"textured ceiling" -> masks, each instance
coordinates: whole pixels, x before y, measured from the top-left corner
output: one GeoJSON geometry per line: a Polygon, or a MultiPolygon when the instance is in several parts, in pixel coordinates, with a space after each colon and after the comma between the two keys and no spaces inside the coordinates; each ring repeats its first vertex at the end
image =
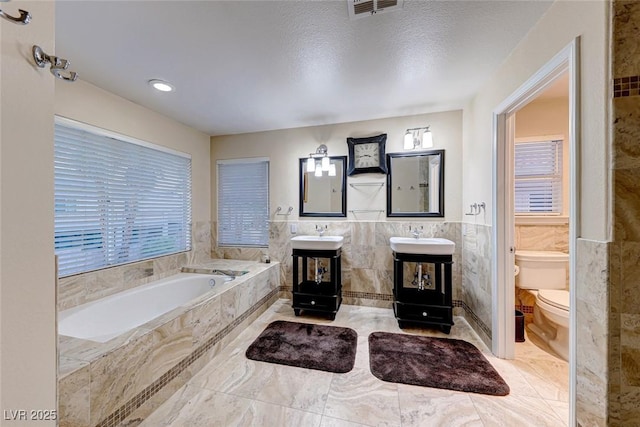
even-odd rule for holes
{"type": "Polygon", "coordinates": [[[240,133],[399,116],[460,108],[507,56],[552,3],[541,1],[405,1],[403,9],[350,21],[346,1],[74,1],[57,0],[56,5],[56,55],[70,60],[81,79],[212,135],[240,133]],[[177,86],[174,93],[160,93],[152,90],[146,81],[154,78],[166,80],[177,86]]]}

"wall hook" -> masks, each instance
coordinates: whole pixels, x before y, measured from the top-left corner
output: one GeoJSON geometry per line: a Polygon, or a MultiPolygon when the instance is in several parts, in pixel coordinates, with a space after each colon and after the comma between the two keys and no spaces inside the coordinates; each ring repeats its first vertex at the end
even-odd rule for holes
{"type": "Polygon", "coordinates": [[[29,23],[31,20],[31,16],[29,12],[21,9],[19,9],[20,17],[14,17],[8,14],[0,9],[0,16],[5,19],[12,22],[19,24],[25,25],[29,23]]]}
{"type": "Polygon", "coordinates": [[[62,72],[66,72],[70,64],[69,60],[46,54],[38,45],[34,45],[32,49],[33,57],[35,62],[38,67],[43,68],[48,64],[50,64],[50,71],[56,78],[71,82],[77,81],[78,75],[76,72],[70,71],[68,75],[63,75],[62,72]]]}

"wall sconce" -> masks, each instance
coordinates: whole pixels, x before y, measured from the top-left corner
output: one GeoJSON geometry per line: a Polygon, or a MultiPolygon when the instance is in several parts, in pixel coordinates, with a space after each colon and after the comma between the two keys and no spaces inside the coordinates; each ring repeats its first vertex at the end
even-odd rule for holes
{"type": "Polygon", "coordinates": [[[335,165],[331,164],[328,155],[327,145],[322,144],[317,148],[315,153],[310,153],[308,158],[306,162],[306,166],[307,172],[314,172],[314,176],[322,176],[323,171],[329,172],[329,176],[335,176],[335,165]],[[317,161],[318,158],[321,161],[317,161]]]}
{"type": "Polygon", "coordinates": [[[429,148],[433,146],[432,133],[429,126],[423,127],[407,129],[404,138],[404,149],[407,150],[418,148],[429,148]]]}

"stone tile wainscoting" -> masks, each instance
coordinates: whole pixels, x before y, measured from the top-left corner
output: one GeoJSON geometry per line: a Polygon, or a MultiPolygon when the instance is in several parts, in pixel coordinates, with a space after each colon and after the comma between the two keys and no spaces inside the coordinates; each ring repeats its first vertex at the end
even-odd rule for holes
{"type": "Polygon", "coordinates": [[[291,221],[271,221],[269,248],[260,249],[252,248],[218,247],[216,239],[216,224],[212,222],[212,257],[217,258],[260,260],[263,254],[268,254],[273,261],[280,261],[281,298],[291,298],[292,282],[292,254],[290,238],[296,235],[316,235],[315,225],[327,226],[327,235],[340,235],[344,237],[342,252],[343,304],[391,308],[393,299],[393,258],[389,240],[393,236],[411,236],[409,227],[422,227],[422,237],[442,237],[453,241],[457,245],[453,258],[454,264],[452,269],[454,314],[464,316],[485,342],[490,342],[491,332],[491,227],[457,222],[399,221],[338,221],[320,218],[315,220],[291,221]],[[298,230],[295,235],[290,232],[292,226],[298,230]],[[467,234],[462,236],[463,228],[467,234]]]}
{"type": "Polygon", "coordinates": [[[103,426],[108,427],[119,425],[124,420],[150,413],[180,387],[274,302],[278,299],[280,278],[278,263],[268,264],[226,260],[214,260],[198,266],[214,268],[246,270],[250,272],[229,283],[229,287],[214,296],[204,295],[193,302],[175,309],[105,343],[100,343],[64,336],[59,337],[60,356],[58,385],[60,426],[69,427],[103,426]]]}
{"type": "Polygon", "coordinates": [[[576,250],[576,313],[576,339],[578,351],[576,357],[577,382],[576,387],[576,411],[578,423],[583,426],[607,426],[608,404],[605,399],[608,384],[611,380],[608,362],[608,351],[611,344],[611,337],[609,333],[608,304],[609,298],[608,243],[582,239],[578,239],[576,250]]]}

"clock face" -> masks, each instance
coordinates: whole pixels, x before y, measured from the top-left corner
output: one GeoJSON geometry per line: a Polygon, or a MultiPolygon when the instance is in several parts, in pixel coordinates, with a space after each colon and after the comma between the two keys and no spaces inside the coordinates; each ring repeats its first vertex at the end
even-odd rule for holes
{"type": "Polygon", "coordinates": [[[354,154],[354,167],[359,168],[376,167],[380,166],[380,161],[379,144],[374,142],[375,143],[367,143],[357,144],[353,146],[354,154]]]}
{"type": "Polygon", "coordinates": [[[349,163],[347,173],[350,176],[354,174],[367,173],[388,173],[386,158],[385,153],[386,133],[371,137],[359,138],[347,138],[347,142],[349,153],[349,163]]]}

